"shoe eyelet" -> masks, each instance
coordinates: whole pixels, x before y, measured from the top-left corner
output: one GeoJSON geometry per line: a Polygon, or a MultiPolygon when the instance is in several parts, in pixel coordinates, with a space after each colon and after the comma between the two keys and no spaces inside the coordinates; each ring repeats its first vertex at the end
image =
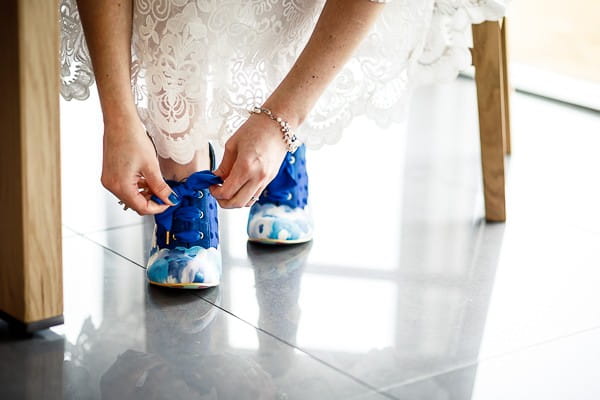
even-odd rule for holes
{"type": "Polygon", "coordinates": [[[203,232],[199,232],[200,236],[200,240],[204,239],[204,233],[203,232]]]}
{"type": "Polygon", "coordinates": [[[198,194],[198,198],[200,198],[200,199],[204,197],[204,195],[203,191],[199,191],[198,194]]]}
{"type": "Polygon", "coordinates": [[[294,164],[296,160],[294,156],[292,154],[289,159],[289,163],[292,164],[294,164]]]}
{"type": "Polygon", "coordinates": [[[287,200],[291,200],[293,197],[291,192],[288,192],[287,195],[287,200]]]}
{"type": "Polygon", "coordinates": [[[200,210],[200,214],[199,218],[202,219],[204,218],[204,214],[202,210],[200,210]]]}

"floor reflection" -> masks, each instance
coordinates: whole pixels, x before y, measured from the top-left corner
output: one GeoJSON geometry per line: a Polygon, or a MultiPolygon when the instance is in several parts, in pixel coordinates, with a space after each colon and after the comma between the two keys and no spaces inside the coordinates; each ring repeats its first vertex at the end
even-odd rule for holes
{"type": "Polygon", "coordinates": [[[6,323],[0,320],[0,399],[39,399],[44,395],[51,399],[63,399],[63,373],[73,370],[71,362],[65,361],[63,371],[63,357],[65,350],[65,343],[62,336],[57,335],[50,331],[46,331],[35,334],[31,337],[22,337],[17,333],[11,331],[6,323]]]}
{"type": "MultiPolygon", "coordinates": [[[[248,259],[233,245],[226,244],[223,251],[227,267],[223,281],[224,307],[244,319],[275,335],[324,362],[396,397],[402,397],[409,388],[404,385],[478,362],[496,271],[500,261],[505,233],[503,224],[487,224],[481,218],[481,193],[464,188],[481,178],[455,156],[456,163],[449,162],[447,154],[460,153],[461,141],[456,142],[443,130],[412,124],[411,130],[422,133],[409,136],[408,148],[419,148],[428,143],[441,143],[440,148],[406,155],[400,198],[391,197],[385,201],[400,205],[398,211],[389,215],[400,220],[379,220],[380,228],[367,231],[392,235],[396,244],[390,247],[388,239],[382,243],[364,231],[360,222],[351,220],[355,227],[341,239],[339,226],[326,220],[319,220],[321,242],[315,243],[318,255],[298,251],[298,259],[307,257],[302,269],[278,261],[280,248],[247,246],[248,259]],[[344,260],[353,254],[360,254],[358,261],[346,266],[342,261],[332,265],[335,253],[324,256],[327,244],[335,241],[345,244],[344,260]],[[367,263],[369,252],[377,255],[367,263]],[[388,254],[391,259],[381,259],[380,254],[388,254]]],[[[477,368],[467,370],[458,381],[432,380],[411,397],[430,399],[471,399],[477,368]]],[[[230,221],[224,216],[224,228],[233,243],[242,239],[237,221],[230,221]]],[[[256,344],[241,337],[236,344],[250,348],[256,344]]],[[[356,205],[340,206],[348,213],[356,205]]]]}
{"type": "MultiPolygon", "coordinates": [[[[146,351],[138,351],[129,349],[118,355],[117,359],[100,378],[101,399],[129,398],[134,399],[169,398],[188,399],[276,399],[283,392],[288,393],[289,389],[281,387],[279,379],[293,380],[294,374],[293,368],[294,348],[268,335],[258,335],[259,348],[255,351],[233,347],[228,337],[238,335],[248,336],[251,330],[240,330],[238,325],[225,324],[216,317],[220,311],[217,307],[221,305],[221,292],[219,288],[203,291],[202,296],[211,302],[200,301],[196,293],[174,291],[148,286],[145,298],[144,316],[146,351]]],[[[261,310],[269,321],[269,301],[275,296],[282,302],[286,302],[270,289],[282,285],[282,280],[298,278],[303,266],[303,258],[299,259],[296,251],[278,252],[276,258],[270,253],[269,261],[257,270],[257,274],[262,274],[274,284],[266,283],[261,310]]],[[[296,328],[294,323],[289,326],[287,337],[294,337],[296,328]]],[[[297,303],[291,300],[290,305],[297,303]]]]}
{"type": "MultiPolygon", "coordinates": [[[[597,143],[598,116],[527,97],[515,95],[515,126],[520,126],[510,167],[514,172],[507,181],[509,220],[506,224],[484,224],[474,87],[472,81],[458,81],[451,85],[427,88],[414,98],[414,112],[405,136],[390,132],[383,147],[377,140],[365,143],[361,122],[334,148],[309,155],[317,228],[314,243],[283,248],[248,245],[245,232],[247,210],[227,210],[219,214],[225,270],[220,288],[198,292],[161,291],[146,285],[143,267],[152,230],[152,219],[131,218],[113,200],[94,194],[108,210],[95,215],[67,203],[65,217],[74,229],[65,239],[65,325],[23,340],[12,335],[0,320],[0,399],[119,399],[123,398],[216,399],[394,399],[429,400],[598,398],[600,318],[597,310],[599,281],[597,245],[599,219],[595,209],[600,192],[586,183],[598,160],[590,143],[597,143]],[[568,131],[575,145],[564,147],[563,134],[568,131]],[[559,153],[568,162],[556,163],[552,156],[559,153]],[[538,152],[541,140],[553,151],[538,152]],[[553,119],[531,119],[531,115],[553,115],[553,119]],[[373,171],[385,161],[388,169],[373,171]]],[[[84,156],[75,124],[65,147],[77,161],[84,156]]],[[[66,186],[82,190],[73,170],[65,177],[66,186]]],[[[96,142],[84,151],[97,152],[96,142]]]]}
{"type": "MultiPolygon", "coordinates": [[[[504,226],[476,220],[471,224],[450,225],[445,233],[424,224],[403,224],[403,239],[398,245],[399,263],[395,271],[378,271],[372,267],[361,269],[354,265],[346,269],[341,265],[334,268],[309,263],[310,244],[296,249],[284,249],[248,244],[249,265],[228,255],[229,270],[222,286],[225,307],[241,317],[326,363],[359,379],[370,386],[380,388],[394,397],[403,397],[408,390],[416,389],[411,398],[436,399],[470,399],[477,372],[476,368],[465,370],[455,382],[442,379],[428,381],[427,385],[405,386],[436,374],[477,363],[493,286],[503,244],[504,226]]],[[[292,356],[292,350],[275,348],[277,366],[267,371],[286,371],[286,355],[292,356]]],[[[236,346],[250,349],[258,346],[263,353],[269,348],[246,337],[231,338],[236,346]]]]}
{"type": "Polygon", "coordinates": [[[268,372],[275,377],[285,375],[291,366],[294,353],[293,347],[283,345],[284,342],[295,346],[301,312],[298,302],[300,294],[302,276],[306,262],[312,243],[296,245],[289,248],[277,248],[248,242],[247,252],[254,269],[256,292],[256,297],[259,308],[258,328],[277,336],[281,341],[259,340],[259,354],[268,372]]]}
{"type": "Polygon", "coordinates": [[[66,314],[66,325],[23,340],[10,335],[6,325],[0,325],[0,390],[1,398],[54,399],[232,399],[313,399],[382,398],[369,388],[326,366],[294,348],[300,314],[298,303],[301,277],[311,245],[302,245],[275,251],[249,246],[248,251],[251,260],[256,260],[257,300],[260,306],[261,325],[259,329],[221,310],[223,293],[220,287],[199,292],[168,290],[147,285],[141,268],[80,238],[73,238],[65,243],[70,255],[65,259],[68,282],[82,280],[94,267],[102,270],[101,279],[95,283],[101,287],[103,297],[67,296],[65,310],[73,312],[73,318],[66,314]],[[258,346],[239,345],[235,337],[254,338],[258,346]],[[77,262],[86,253],[93,261],[85,265],[77,262]],[[15,380],[11,385],[5,385],[10,376],[15,380]]]}
{"type": "MultiPolygon", "coordinates": [[[[223,343],[221,325],[214,323],[219,309],[204,301],[198,301],[198,297],[191,293],[148,287],[145,305],[146,351],[127,350],[121,354],[102,377],[100,385],[103,399],[129,398],[134,399],[163,399],[167,398],[188,399],[271,399],[276,397],[277,389],[272,379],[253,358],[219,348],[223,343]]],[[[211,288],[212,303],[220,305],[220,290],[211,288]]]]}

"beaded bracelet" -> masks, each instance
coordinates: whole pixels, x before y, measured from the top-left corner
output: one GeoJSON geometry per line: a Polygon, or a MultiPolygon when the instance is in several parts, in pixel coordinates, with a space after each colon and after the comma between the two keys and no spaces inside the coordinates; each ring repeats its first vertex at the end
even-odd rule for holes
{"type": "Polygon", "coordinates": [[[255,114],[263,114],[267,115],[270,119],[276,122],[280,125],[280,129],[283,135],[283,139],[286,144],[288,153],[289,152],[293,154],[300,145],[297,139],[296,135],[290,132],[290,128],[288,122],[284,120],[280,117],[274,115],[270,109],[263,107],[258,106],[254,106],[249,112],[255,114]]]}

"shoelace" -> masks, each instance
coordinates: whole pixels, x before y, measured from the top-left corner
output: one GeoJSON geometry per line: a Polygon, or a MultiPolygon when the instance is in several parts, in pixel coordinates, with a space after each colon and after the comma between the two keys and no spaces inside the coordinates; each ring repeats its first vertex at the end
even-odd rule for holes
{"type": "MultiPolygon", "coordinates": [[[[170,232],[173,226],[174,219],[176,219],[186,222],[182,225],[187,228],[177,232],[177,240],[186,243],[193,243],[201,239],[199,232],[194,227],[201,217],[198,209],[193,200],[198,198],[198,192],[208,188],[211,185],[223,183],[222,179],[206,169],[190,175],[184,182],[168,181],[169,185],[181,201],[176,205],[171,206],[161,213],[155,215],[155,220],[159,231],[166,232],[170,232]]],[[[165,203],[153,194],[152,200],[160,204],[165,203]]]]}

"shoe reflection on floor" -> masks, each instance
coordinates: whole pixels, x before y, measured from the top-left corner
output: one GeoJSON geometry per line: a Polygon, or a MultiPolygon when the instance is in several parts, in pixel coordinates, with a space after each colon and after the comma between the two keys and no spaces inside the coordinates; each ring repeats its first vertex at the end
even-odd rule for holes
{"type": "MultiPolygon", "coordinates": [[[[132,350],[124,351],[102,376],[100,382],[102,399],[126,398],[131,399],[255,399],[302,398],[301,393],[306,393],[307,388],[286,388],[281,384],[294,382],[286,377],[292,375],[294,348],[267,335],[259,335],[259,348],[256,354],[243,355],[220,349],[219,327],[214,325],[218,309],[206,302],[199,302],[195,295],[185,292],[148,287],[146,302],[146,328],[147,352],[132,350]],[[192,306],[189,302],[197,302],[199,307],[192,306]],[[299,391],[297,398],[291,391],[299,391]]],[[[260,311],[259,328],[269,331],[290,344],[294,344],[300,315],[298,303],[301,277],[311,243],[283,248],[248,244],[248,254],[255,268],[256,290],[260,311]]],[[[220,305],[221,294],[218,288],[214,290],[214,304],[220,305]]],[[[324,389],[316,384],[310,391],[324,389]]]]}

